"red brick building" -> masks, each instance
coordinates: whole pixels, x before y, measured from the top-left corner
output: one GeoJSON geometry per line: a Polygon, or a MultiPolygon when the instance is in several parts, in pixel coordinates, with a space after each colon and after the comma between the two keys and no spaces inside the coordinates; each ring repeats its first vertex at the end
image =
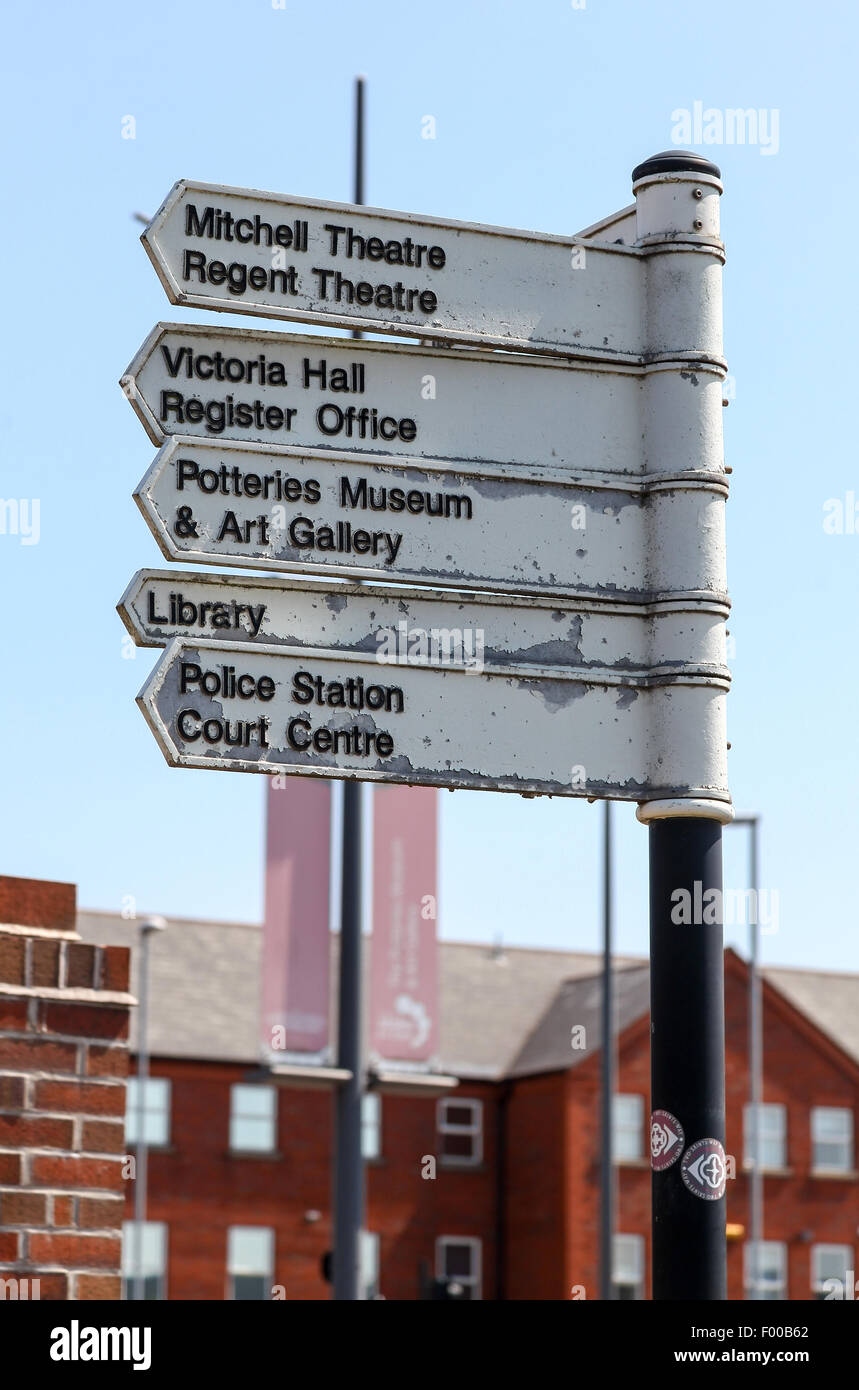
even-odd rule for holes
{"type": "MultiPolygon", "coordinates": [[[[459,1088],[440,1098],[374,1091],[366,1106],[367,1197],[366,1280],[387,1299],[416,1300],[427,1277],[456,1277],[472,1298],[554,1300],[598,1296],[599,961],[591,955],[443,943],[441,949],[442,1071],[459,1078],[459,1088]]],[[[145,1097],[150,1152],[148,1221],[144,1243],[149,1295],[178,1299],[241,1297],[327,1298],[320,1257],[331,1246],[331,1093],[277,1083],[259,1069],[257,1042],[261,932],[256,926],[175,920],[152,944],[152,1080],[145,1097]]],[[[859,1245],[859,1176],[855,1168],[859,1075],[859,976],[768,969],[764,986],[764,1081],[765,1241],[761,1292],[767,1298],[811,1299],[841,1287],[823,1281],[853,1279],[859,1245]]],[[[616,1121],[618,1208],[615,1274],[618,1297],[649,1297],[648,976],[646,962],[623,960],[617,970],[618,1090],[616,1121]]],[[[730,951],[726,957],[728,1143],[737,1171],[727,1190],[729,1297],[743,1298],[749,1190],[744,1165],[748,993],[745,963],[730,951]]],[[[80,913],[77,924],[84,941],[133,945],[136,925],[102,913],[80,913]]],[[[129,1184],[125,1215],[132,1217],[133,1185],[129,1184]]]]}

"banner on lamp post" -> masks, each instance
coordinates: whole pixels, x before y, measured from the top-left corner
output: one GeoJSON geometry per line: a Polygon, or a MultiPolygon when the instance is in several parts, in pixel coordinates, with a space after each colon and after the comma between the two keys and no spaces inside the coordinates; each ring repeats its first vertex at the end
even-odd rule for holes
{"type": "Polygon", "coordinates": [[[373,795],[373,930],[371,950],[370,1051],[372,1057],[403,1063],[412,1062],[426,1066],[438,1051],[439,1031],[437,936],[437,792],[434,788],[403,786],[376,786],[373,795]]]}
{"type": "Polygon", "coordinates": [[[262,1054],[273,1063],[288,1053],[312,1054],[322,1062],[328,1060],[329,1034],[329,885],[331,806],[331,784],[321,779],[273,777],[266,790],[267,811],[264,932],[262,966],[262,1054]]]}

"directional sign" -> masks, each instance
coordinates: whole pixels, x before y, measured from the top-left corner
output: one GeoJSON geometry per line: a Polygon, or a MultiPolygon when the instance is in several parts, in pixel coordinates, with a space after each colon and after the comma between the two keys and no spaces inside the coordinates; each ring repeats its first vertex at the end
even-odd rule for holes
{"type": "Polygon", "coordinates": [[[720,568],[708,564],[711,509],[723,505],[728,488],[723,476],[695,474],[653,475],[635,480],[594,474],[581,479],[557,469],[420,467],[406,460],[173,438],[164,446],[134,496],[167,558],[321,574],[389,578],[408,583],[442,583],[497,591],[631,599],[643,602],[719,584],[720,568]],[[658,511],[670,506],[678,540],[654,561],[649,543],[658,511]]]}
{"type": "Polygon", "coordinates": [[[519,350],[640,361],[646,349],[643,326],[644,258],[635,248],[517,230],[191,182],[178,181],[141,238],[172,303],[212,309],[519,350]]]}
{"type": "Polygon", "coordinates": [[[313,775],[570,796],[608,795],[631,800],[695,795],[728,801],[724,743],[708,735],[722,723],[725,682],[713,676],[638,677],[602,668],[579,672],[537,665],[475,669],[391,664],[362,655],[309,649],[301,651],[227,643],[193,644],[177,638],[164,654],[137,699],[169,763],[179,766],[313,775]]]}
{"type": "Polygon", "coordinates": [[[365,452],[374,455],[468,462],[494,462],[634,474],[642,470],[642,374],[640,368],[582,364],[574,370],[552,358],[415,347],[192,325],[157,324],[120,381],[152,440],[160,445],[171,435],[365,452]]]}
{"type": "Polygon", "coordinates": [[[631,603],[578,602],[574,605],[541,597],[531,598],[357,583],[321,583],[299,579],[203,574],[185,571],[141,570],[134,576],[117,608],[138,646],[166,646],[178,635],[191,642],[223,641],[360,653],[384,664],[459,666],[471,671],[490,666],[534,664],[564,668],[581,673],[600,666],[641,677],[663,673],[716,676],[723,683],[728,677],[720,635],[727,608],[714,603],[707,612],[691,601],[661,604],[657,612],[631,603]],[[705,659],[693,667],[684,661],[693,623],[698,637],[696,649],[705,659]]]}

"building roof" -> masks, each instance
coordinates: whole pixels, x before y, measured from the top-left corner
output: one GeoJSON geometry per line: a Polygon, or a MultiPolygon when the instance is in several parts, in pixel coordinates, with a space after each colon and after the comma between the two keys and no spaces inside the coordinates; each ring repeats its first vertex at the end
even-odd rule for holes
{"type": "Polygon", "coordinates": [[[441,1044],[443,1069],[455,1075],[494,1078],[523,1072],[518,1060],[532,1035],[536,1038],[529,1055],[537,1064],[532,1070],[549,1070],[570,1065],[569,1028],[562,1060],[559,1064],[547,1038],[541,1043],[543,1021],[551,1017],[559,992],[566,982],[598,980],[602,957],[596,954],[515,948],[500,949],[469,943],[441,942],[440,947],[441,1044]]]}
{"type": "MultiPolygon", "coordinates": [[[[149,1039],[153,1055],[253,1064],[258,1062],[262,928],[258,925],[171,918],[167,931],[150,936],[150,972],[149,1039]]],[[[450,1074],[495,1080],[510,1073],[527,1040],[553,1005],[562,982],[596,975],[601,958],[593,953],[493,947],[469,943],[440,943],[441,1045],[438,1066],[450,1074]]],[[[79,911],[78,930],[85,941],[103,945],[136,945],[137,923],[106,911],[79,911]]],[[[138,994],[137,951],[132,952],[131,990],[138,994]]],[[[332,991],[336,977],[338,938],[332,935],[332,991]]],[[[132,1020],[131,1045],[136,1048],[136,1010],[132,1020]]],[[[363,952],[366,973],[369,953],[363,952]]]]}
{"type": "MultiPolygon", "coordinates": [[[[170,918],[168,930],[150,934],[149,1044],[152,1055],[239,1062],[259,1062],[258,1034],[261,968],[261,928],[257,925],[170,918]]],[[[100,945],[132,946],[130,990],[139,997],[138,923],[104,911],[78,911],[77,929],[84,941],[100,945]]],[[[137,1049],[137,1010],[132,1010],[131,1047],[137,1049]]]]}
{"type": "MultiPolygon", "coordinates": [[[[596,954],[442,941],[439,953],[441,1012],[439,1069],[454,1076],[490,1080],[567,1069],[599,1047],[601,957],[596,954]],[[588,1054],[571,1047],[571,1027],[585,1026],[588,1054]]],[[[150,1037],[152,1055],[253,1065],[260,1061],[259,1027],[262,931],[260,925],[171,918],[167,931],[151,935],[150,1037]]],[[[859,976],[771,967],[763,972],[767,981],[859,1063],[859,976]]],[[[649,1005],[648,961],[639,957],[615,958],[616,1025],[620,1032],[647,1012],[649,1005]]],[[[85,942],[136,946],[137,923],[103,911],[78,911],[78,930],[85,942]]],[[[332,936],[332,994],[335,988],[338,937],[332,936]]],[[[131,990],[138,994],[137,952],[133,950],[131,990]]],[[[136,1047],[136,1015],[133,1011],[131,1046],[136,1047]]],[[[365,975],[370,952],[364,951],[365,975]]]]}
{"type": "MultiPolygon", "coordinates": [[[[554,1070],[562,1070],[576,1065],[600,1047],[601,1037],[602,1003],[602,974],[591,974],[584,978],[563,980],[559,985],[549,1006],[525,1041],[509,1069],[509,1075],[519,1076],[554,1070]],[[584,1034],[577,1034],[575,1039],[585,1041],[585,1047],[573,1046],[573,1028],[584,1028],[584,1034]]],[[[647,1013],[649,1008],[649,967],[647,962],[619,967],[613,971],[614,1024],[619,1034],[647,1013]]]]}
{"type": "Polygon", "coordinates": [[[773,985],[798,1009],[812,1020],[819,1029],[854,1059],[859,1061],[859,974],[828,972],[780,967],[763,970],[766,980],[773,985]]]}

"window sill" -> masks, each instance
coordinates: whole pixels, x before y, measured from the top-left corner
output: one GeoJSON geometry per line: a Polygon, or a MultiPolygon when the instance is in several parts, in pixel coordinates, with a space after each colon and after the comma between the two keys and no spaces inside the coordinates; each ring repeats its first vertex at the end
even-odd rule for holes
{"type": "Polygon", "coordinates": [[[616,1157],[613,1161],[615,1167],[625,1167],[636,1170],[647,1170],[651,1167],[649,1160],[642,1156],[636,1158],[626,1157],[622,1158],[616,1157]]]}
{"type": "Polygon", "coordinates": [[[224,1156],[229,1159],[275,1161],[280,1161],[283,1157],[282,1151],[277,1150],[262,1151],[260,1150],[251,1150],[227,1149],[224,1156]]]}
{"type": "MultiPolygon", "coordinates": [[[[156,1144],[148,1143],[146,1147],[149,1155],[159,1154],[174,1155],[179,1151],[173,1144],[168,1142],[164,1144],[156,1144]]],[[[127,1144],[128,1153],[136,1153],[139,1147],[138,1141],[135,1141],[127,1144]]]]}
{"type": "MultiPolygon", "coordinates": [[[[796,1176],[795,1169],[788,1167],[763,1167],[759,1170],[764,1178],[788,1178],[796,1176]]],[[[751,1178],[753,1170],[750,1166],[744,1163],[742,1170],[744,1176],[751,1178]]]]}
{"type": "Polygon", "coordinates": [[[817,1180],[826,1180],[855,1183],[859,1178],[859,1171],[855,1170],[838,1170],[816,1169],[812,1168],[809,1174],[810,1178],[817,1180]]]}

